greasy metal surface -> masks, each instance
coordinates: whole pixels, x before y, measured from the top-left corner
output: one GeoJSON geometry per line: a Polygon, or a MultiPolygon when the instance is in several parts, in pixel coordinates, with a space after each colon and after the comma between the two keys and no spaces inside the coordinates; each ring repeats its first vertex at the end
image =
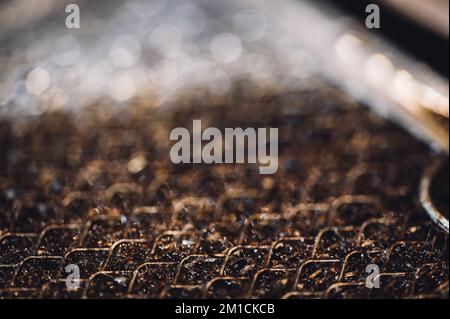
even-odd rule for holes
{"type": "MultiPolygon", "coordinates": [[[[0,298],[310,298],[417,298],[448,297],[448,235],[435,226],[420,204],[419,187],[422,174],[439,157],[407,133],[321,83],[315,73],[318,67],[338,76],[337,83],[346,84],[346,73],[363,71],[364,67],[344,64],[338,59],[339,43],[348,38],[349,27],[340,16],[332,17],[303,1],[213,1],[138,1],[81,1],[82,29],[69,31],[63,27],[64,17],[56,7],[49,11],[12,5],[9,10],[26,14],[18,25],[9,17],[0,43],[0,298]],[[211,127],[275,126],[280,128],[279,172],[272,176],[260,176],[256,166],[238,165],[173,166],[169,159],[169,131],[179,125],[190,127],[194,118],[211,127]],[[364,284],[368,264],[378,264],[380,271],[380,289],[367,289],[364,284]],[[80,266],[80,289],[67,289],[65,267],[71,263],[80,266]]],[[[379,100],[361,98],[376,109],[383,108],[379,100]]],[[[366,82],[358,79],[351,89],[366,82]]],[[[381,97],[379,91],[369,90],[374,96],[381,97]]],[[[414,132],[419,126],[405,125],[414,132]]]]}
{"type": "Polygon", "coordinates": [[[433,220],[448,233],[449,229],[449,205],[448,201],[449,195],[449,164],[448,159],[444,160],[440,159],[431,165],[424,173],[420,186],[420,193],[421,203],[433,220]]]}
{"type": "Polygon", "coordinates": [[[436,228],[420,205],[418,190],[423,170],[435,160],[436,155],[410,135],[330,88],[290,93],[278,93],[260,89],[243,83],[236,85],[231,94],[220,98],[203,91],[201,98],[186,96],[173,105],[173,114],[152,109],[136,101],[129,102],[132,107],[110,115],[108,105],[100,101],[75,116],[59,112],[47,113],[28,123],[4,119],[0,124],[1,157],[0,162],[0,298],[7,298],[237,298],[409,298],[448,297],[448,235],[436,228]],[[181,125],[190,127],[194,118],[218,127],[256,126],[275,126],[280,128],[279,173],[262,177],[254,165],[172,165],[168,156],[170,129],[181,125]],[[81,272],[81,287],[72,291],[66,288],[64,267],[69,264],[79,265],[81,272]],[[380,268],[381,289],[369,289],[364,286],[368,264],[377,264],[380,268]]]}

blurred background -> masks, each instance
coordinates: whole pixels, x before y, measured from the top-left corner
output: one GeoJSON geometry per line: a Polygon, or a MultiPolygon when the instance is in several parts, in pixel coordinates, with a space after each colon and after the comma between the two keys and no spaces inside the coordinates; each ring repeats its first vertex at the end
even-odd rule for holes
{"type": "Polygon", "coordinates": [[[45,0],[37,2],[26,0],[0,1],[0,116],[38,115],[48,110],[63,109],[74,111],[100,98],[110,98],[112,105],[118,105],[137,97],[147,99],[152,107],[158,107],[185,90],[202,87],[207,88],[220,95],[226,94],[236,79],[247,78],[261,84],[285,89],[308,87],[314,84],[313,78],[319,75],[344,89],[356,98],[376,107],[383,115],[396,116],[407,121],[420,118],[417,133],[438,142],[439,148],[448,149],[446,132],[441,130],[448,116],[448,0],[423,1],[377,1],[381,8],[381,29],[366,30],[364,23],[367,15],[365,8],[369,1],[303,1],[299,0],[267,1],[167,1],[163,0],[145,1],[136,0],[118,1],[77,1],[81,11],[81,29],[69,29],[65,28],[65,6],[72,1],[45,0]],[[398,116],[399,104],[402,114],[398,116]]]}

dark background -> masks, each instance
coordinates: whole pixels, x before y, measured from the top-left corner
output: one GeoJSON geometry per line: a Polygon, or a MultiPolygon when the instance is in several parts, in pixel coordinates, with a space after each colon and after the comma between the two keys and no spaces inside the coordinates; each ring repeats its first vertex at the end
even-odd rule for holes
{"type": "Polygon", "coordinates": [[[381,35],[394,43],[417,59],[426,63],[439,73],[448,78],[449,74],[449,42],[447,38],[430,30],[423,26],[416,23],[412,20],[378,1],[370,0],[318,0],[326,3],[330,3],[342,9],[364,23],[366,16],[365,9],[368,4],[376,3],[380,6],[381,12],[381,29],[372,29],[371,32],[377,32],[381,35]]]}

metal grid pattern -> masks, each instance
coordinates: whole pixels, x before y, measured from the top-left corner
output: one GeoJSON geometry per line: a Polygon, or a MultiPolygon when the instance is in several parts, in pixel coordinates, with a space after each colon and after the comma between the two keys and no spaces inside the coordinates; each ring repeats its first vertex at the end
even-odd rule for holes
{"type": "Polygon", "coordinates": [[[77,115],[50,113],[28,123],[3,121],[0,126],[0,143],[4,148],[0,156],[0,298],[412,298],[448,297],[448,236],[435,228],[418,202],[417,189],[422,171],[437,157],[428,148],[394,125],[384,120],[331,88],[279,95],[237,87],[236,95],[218,99],[205,93],[201,98],[183,98],[183,106],[168,114],[138,106],[112,115],[101,102],[77,115]],[[171,128],[182,125],[188,127],[194,118],[218,127],[246,125],[280,127],[279,172],[274,175],[262,176],[252,165],[172,165],[168,157],[168,134],[171,128]],[[367,264],[379,264],[381,289],[369,289],[364,286],[367,264]],[[70,264],[79,265],[81,278],[79,289],[67,289],[65,267],[70,264]]]}

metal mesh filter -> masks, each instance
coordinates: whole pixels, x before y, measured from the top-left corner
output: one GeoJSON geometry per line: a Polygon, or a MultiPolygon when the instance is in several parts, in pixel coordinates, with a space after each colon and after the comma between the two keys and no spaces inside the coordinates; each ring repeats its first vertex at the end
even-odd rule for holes
{"type": "Polygon", "coordinates": [[[309,91],[280,93],[249,87],[240,82],[226,98],[204,93],[183,97],[171,107],[170,112],[146,108],[138,101],[129,102],[135,107],[113,113],[101,101],[75,115],[62,112],[49,112],[30,122],[3,120],[0,125],[0,144],[4,146],[0,156],[0,298],[413,298],[448,297],[448,236],[435,227],[418,202],[418,187],[422,173],[437,157],[430,149],[399,128],[329,87],[309,91]],[[192,119],[201,119],[211,127],[278,127],[280,136],[279,170],[276,175],[259,176],[257,167],[249,164],[225,165],[173,165],[168,157],[170,129],[179,126],[191,127],[192,119]],[[365,287],[366,266],[375,263],[380,267],[380,288],[369,289],[365,287]],[[67,289],[65,267],[70,264],[80,266],[80,289],[67,289]]]}

